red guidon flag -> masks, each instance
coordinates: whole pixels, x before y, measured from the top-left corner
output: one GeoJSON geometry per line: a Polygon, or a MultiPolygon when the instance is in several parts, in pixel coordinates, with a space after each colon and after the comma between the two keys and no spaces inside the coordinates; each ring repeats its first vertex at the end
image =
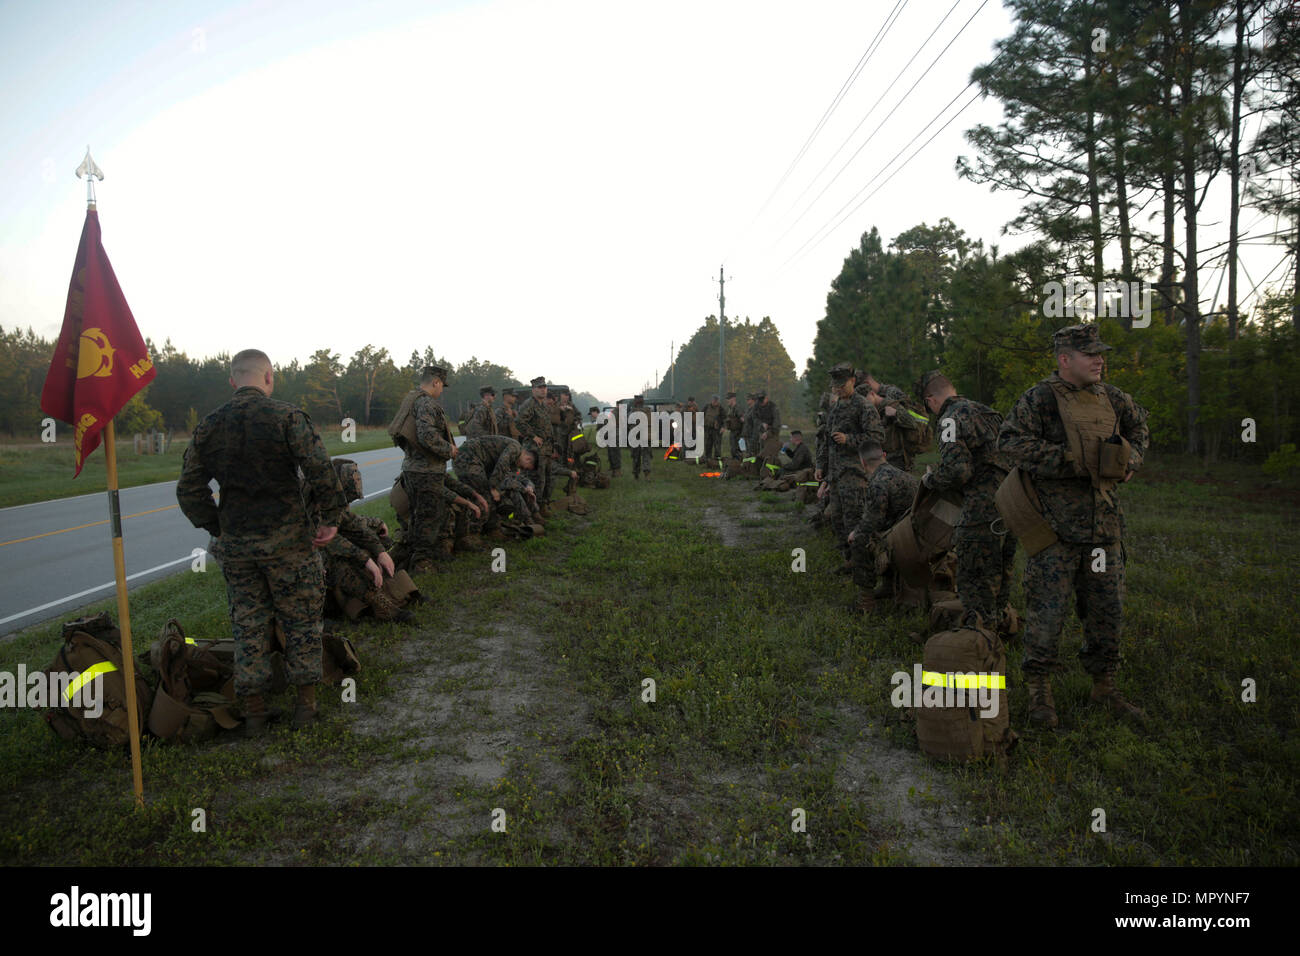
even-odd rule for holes
{"type": "Polygon", "coordinates": [[[40,405],[44,412],[73,426],[77,476],[87,458],[101,442],[101,431],[133,396],[151,382],[157,373],[102,246],[97,210],[88,209],[71,280],[62,328],[43,388],[40,405]]]}

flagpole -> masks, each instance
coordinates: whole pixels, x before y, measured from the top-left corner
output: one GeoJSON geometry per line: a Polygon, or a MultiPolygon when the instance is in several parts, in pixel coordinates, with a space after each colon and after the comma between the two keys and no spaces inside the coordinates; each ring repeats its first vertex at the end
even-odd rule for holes
{"type": "MultiPolygon", "coordinates": [[[[116,593],[128,715],[128,725],[134,796],[137,808],[144,807],[139,717],[136,687],[135,663],[130,624],[121,523],[117,466],[115,426],[111,417],[104,428],[109,516],[115,574],[116,593]]],[[[84,174],[87,181],[87,212],[96,210],[94,180],[103,178],[102,171],[95,165],[87,146],[86,156],[76,173],[80,177],[84,174]]]]}
{"type": "Polygon", "coordinates": [[[115,426],[110,418],[105,428],[105,447],[108,495],[117,602],[125,677],[134,796],[137,807],[143,807],[143,789],[139,718],[137,706],[136,685],[122,534],[117,465],[115,426]]]}

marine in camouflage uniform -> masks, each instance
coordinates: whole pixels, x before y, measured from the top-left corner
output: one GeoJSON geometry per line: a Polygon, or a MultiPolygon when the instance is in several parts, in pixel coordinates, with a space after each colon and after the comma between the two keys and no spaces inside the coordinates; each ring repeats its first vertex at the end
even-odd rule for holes
{"type": "Polygon", "coordinates": [[[413,445],[404,439],[402,443],[405,454],[401,469],[402,480],[410,502],[410,513],[403,540],[410,573],[415,574],[430,570],[435,562],[444,556],[438,544],[448,517],[448,507],[456,496],[446,487],[446,463],[455,457],[456,449],[443,410],[437,401],[445,385],[446,369],[430,365],[423,370],[420,388],[413,407],[417,440],[413,445]]]}
{"type": "Polygon", "coordinates": [[[535,463],[535,455],[516,441],[504,436],[485,436],[468,440],[460,447],[455,467],[457,477],[484,498],[491,498],[498,506],[490,506],[483,527],[484,531],[490,534],[498,529],[500,518],[498,512],[502,506],[510,513],[526,516],[532,513],[525,501],[524,484],[520,471],[530,471],[535,463]]]}
{"type": "Polygon", "coordinates": [[[746,400],[747,406],[743,416],[741,434],[745,447],[742,456],[742,460],[753,459],[756,464],[759,448],[759,433],[760,425],[756,413],[757,393],[750,393],[746,400]]]}
{"type": "Polygon", "coordinates": [[[862,457],[865,471],[868,477],[860,520],[850,534],[850,548],[853,579],[858,588],[857,609],[866,613],[874,609],[874,590],[876,583],[876,555],[884,536],[908,511],[913,503],[920,480],[913,474],[898,468],[886,460],[886,453],[878,446],[868,450],[862,457]]]}
{"type": "Polygon", "coordinates": [[[519,439],[517,424],[517,396],[514,391],[506,389],[502,397],[502,406],[495,411],[496,423],[496,434],[519,439]]]}
{"type": "Polygon", "coordinates": [[[731,458],[736,459],[741,457],[739,442],[744,423],[742,413],[736,402],[737,392],[727,392],[724,414],[725,425],[729,436],[729,452],[731,458]]]}
{"type": "Polygon", "coordinates": [[[480,388],[481,404],[476,407],[467,422],[464,434],[471,438],[486,435],[495,435],[499,434],[496,411],[493,407],[493,401],[496,394],[494,389],[491,385],[480,388]]]}
{"type": "Polygon", "coordinates": [[[722,446],[721,435],[726,417],[726,410],[719,400],[718,396],[714,395],[709,403],[705,405],[703,418],[705,443],[704,458],[721,458],[722,446]]]}
{"type": "Polygon", "coordinates": [[[631,447],[631,454],[634,478],[638,479],[643,476],[648,479],[650,474],[653,449],[649,446],[654,439],[652,423],[650,416],[651,410],[645,406],[643,395],[636,395],[629,413],[628,426],[628,432],[630,437],[637,420],[631,416],[644,415],[646,419],[644,434],[644,440],[638,443],[643,447],[631,447]]]}
{"type": "Polygon", "coordinates": [[[551,496],[550,478],[553,432],[550,412],[545,401],[547,394],[545,377],[537,377],[531,381],[532,391],[530,396],[519,408],[515,423],[520,432],[520,441],[537,455],[537,472],[536,495],[543,517],[550,517],[549,504],[551,496]]]}
{"type": "Polygon", "coordinates": [[[306,413],[285,402],[273,400],[274,374],[269,358],[260,351],[246,349],[232,359],[231,383],[236,389],[231,400],[207,416],[196,428],[186,452],[176,491],[179,508],[193,524],[214,536],[209,548],[226,578],[233,637],[236,643],[234,674],[236,695],[243,699],[247,733],[262,733],[268,718],[263,695],[271,689],[274,632],[277,622],[283,637],[287,680],[298,687],[295,727],[316,719],[315,686],[322,678],[323,578],[313,544],[325,544],[334,534],[347,505],[325,447],[306,413]],[[317,525],[303,497],[300,470],[320,518],[317,525]],[[220,506],[214,500],[208,483],[214,478],[219,484],[220,506]]]}
{"type": "Polygon", "coordinates": [[[829,410],[826,428],[827,440],[818,446],[816,479],[827,481],[835,509],[832,518],[832,526],[836,541],[846,560],[846,567],[851,568],[854,564],[847,538],[862,516],[867,484],[865,472],[860,455],[880,446],[883,439],[883,430],[874,407],[853,390],[854,379],[853,370],[848,363],[840,363],[830,370],[832,385],[838,399],[829,410]]]}
{"type": "Polygon", "coordinates": [[[1145,715],[1115,690],[1114,675],[1119,665],[1124,583],[1123,516],[1117,487],[1140,469],[1149,440],[1146,410],[1121,389],[1100,381],[1104,366],[1101,354],[1111,348],[1100,341],[1096,325],[1076,325],[1059,330],[1053,338],[1058,372],[1027,390],[1018,400],[1000,429],[998,447],[1010,463],[1030,476],[1047,519],[1059,540],[1027,559],[1024,584],[1028,603],[1023,668],[1030,686],[1031,719],[1053,727],[1058,723],[1048,677],[1058,666],[1057,647],[1072,596],[1083,625],[1083,642],[1079,655],[1085,670],[1094,677],[1092,699],[1113,713],[1139,719],[1145,715]],[[1091,474],[1088,463],[1075,454],[1060,412],[1058,392],[1072,400],[1078,392],[1091,393],[1078,399],[1096,404],[1107,403],[1115,418],[1115,429],[1130,445],[1124,479],[1105,481],[1091,474]],[[1104,571],[1094,556],[1094,548],[1104,553],[1104,571]]]}
{"type": "Polygon", "coordinates": [[[622,448],[618,443],[618,426],[620,415],[627,414],[620,405],[615,404],[608,412],[611,430],[614,439],[613,443],[606,447],[609,462],[611,477],[621,477],[622,448]]]}
{"type": "Polygon", "coordinates": [[[994,500],[996,491],[1010,469],[1004,454],[998,450],[998,438],[1003,416],[987,406],[957,394],[950,381],[938,369],[925,374],[921,381],[922,396],[928,408],[937,416],[940,460],[921,480],[925,487],[962,493],[962,509],[951,539],[957,562],[955,580],[957,593],[964,609],[978,611],[987,628],[996,629],[1010,596],[1010,585],[1017,543],[999,516],[994,500]]]}

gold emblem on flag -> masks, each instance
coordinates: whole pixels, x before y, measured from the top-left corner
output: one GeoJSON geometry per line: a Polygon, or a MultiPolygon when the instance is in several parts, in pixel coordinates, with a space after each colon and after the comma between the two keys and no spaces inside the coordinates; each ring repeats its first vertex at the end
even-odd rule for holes
{"type": "Polygon", "coordinates": [[[116,350],[100,328],[91,328],[81,331],[79,342],[77,374],[78,379],[90,377],[107,377],[111,375],[113,367],[113,360],[116,350]]]}

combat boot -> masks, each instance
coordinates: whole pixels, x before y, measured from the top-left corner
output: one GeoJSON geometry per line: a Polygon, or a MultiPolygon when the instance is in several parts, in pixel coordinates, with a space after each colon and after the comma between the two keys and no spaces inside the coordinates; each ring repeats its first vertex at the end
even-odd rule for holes
{"type": "Polygon", "coordinates": [[[469,535],[455,540],[453,549],[457,552],[481,552],[486,549],[478,535],[469,535]]]}
{"type": "Polygon", "coordinates": [[[315,694],[315,685],[303,685],[298,687],[298,697],[292,721],[292,727],[296,730],[301,729],[319,720],[319,713],[316,705],[315,694]]]}
{"type": "Polygon", "coordinates": [[[262,695],[251,695],[242,699],[242,709],[244,721],[243,731],[245,736],[251,738],[264,736],[268,730],[268,725],[271,721],[280,717],[283,712],[276,708],[267,709],[262,695]]]}
{"type": "Polygon", "coordinates": [[[1121,695],[1115,688],[1113,671],[1094,676],[1094,683],[1090,698],[1090,702],[1100,705],[1109,711],[1112,715],[1122,717],[1141,723],[1145,723],[1146,717],[1144,712],[1121,695]]]}
{"type": "Polygon", "coordinates": [[[1030,704],[1029,719],[1051,728],[1058,726],[1059,722],[1056,712],[1050,684],[1050,677],[1045,674],[1036,674],[1027,676],[1027,682],[1030,694],[1030,704]]]}

